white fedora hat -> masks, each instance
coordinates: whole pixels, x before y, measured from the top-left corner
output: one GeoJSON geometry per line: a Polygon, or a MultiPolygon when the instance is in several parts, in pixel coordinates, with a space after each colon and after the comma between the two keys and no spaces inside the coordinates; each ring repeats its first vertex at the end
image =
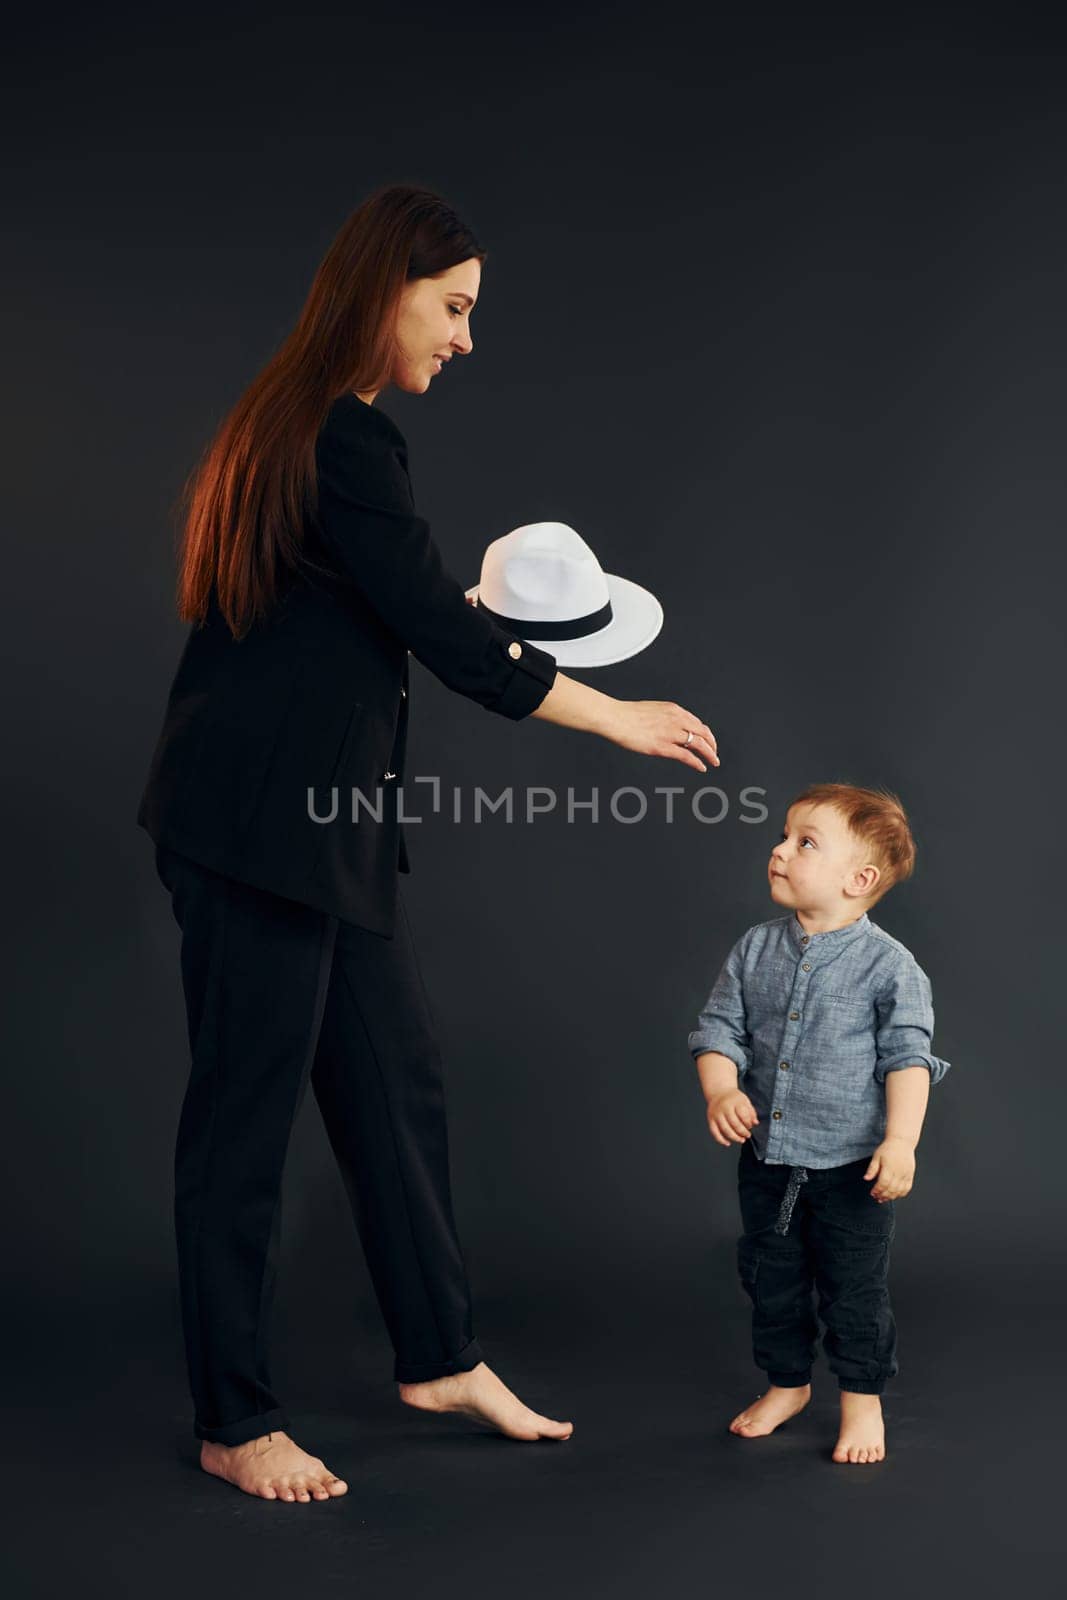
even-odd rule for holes
{"type": "Polygon", "coordinates": [[[661,631],[664,611],[655,596],[634,582],[603,571],[594,552],[574,529],[560,522],[545,521],[521,526],[489,543],[484,553],[479,583],[464,592],[493,619],[531,644],[552,653],[560,666],[593,667],[624,661],[647,647],[661,631]]]}

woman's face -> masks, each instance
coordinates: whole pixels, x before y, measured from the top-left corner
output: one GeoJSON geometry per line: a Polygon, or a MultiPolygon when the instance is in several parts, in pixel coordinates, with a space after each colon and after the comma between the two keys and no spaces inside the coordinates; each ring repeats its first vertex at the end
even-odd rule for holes
{"type": "Polygon", "coordinates": [[[455,353],[469,354],[473,348],[469,326],[470,313],[480,291],[481,263],[475,258],[470,258],[433,277],[419,278],[405,285],[401,297],[397,325],[397,350],[390,381],[405,392],[422,394],[455,353]]]}

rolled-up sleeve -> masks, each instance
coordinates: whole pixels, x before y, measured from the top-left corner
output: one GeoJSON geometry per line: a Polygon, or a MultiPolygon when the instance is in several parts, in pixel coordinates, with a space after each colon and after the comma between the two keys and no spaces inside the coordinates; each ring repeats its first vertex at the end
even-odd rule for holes
{"type": "Polygon", "coordinates": [[[734,946],[723,965],[707,1000],[698,1017],[697,1025],[688,1035],[688,1047],[693,1059],[705,1052],[714,1051],[731,1059],[738,1066],[739,1078],[751,1067],[753,1056],[746,1020],[742,968],[745,939],[741,938],[734,946]]]}
{"type": "Polygon", "coordinates": [[[912,959],[901,963],[896,969],[890,981],[875,997],[876,1020],[876,1055],[875,1078],[882,1083],[888,1072],[922,1064],[929,1069],[931,1086],[941,1080],[951,1064],[931,1053],[934,1019],[931,984],[924,970],[912,959]]]}
{"type": "Polygon", "coordinates": [[[410,650],[445,686],[514,721],[527,716],[541,704],[557,675],[556,659],[549,653],[520,640],[467,601],[462,585],[445,567],[426,520],[415,513],[404,457],[403,435],[385,415],[369,416],[372,409],[356,396],[335,405],[316,442],[317,491],[316,520],[323,537],[372,608],[410,650]]]}

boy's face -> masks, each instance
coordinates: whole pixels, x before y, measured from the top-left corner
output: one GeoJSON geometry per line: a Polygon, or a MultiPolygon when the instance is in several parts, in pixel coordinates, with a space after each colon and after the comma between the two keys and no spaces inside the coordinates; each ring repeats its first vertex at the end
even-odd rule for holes
{"type": "Polygon", "coordinates": [[[807,913],[833,915],[852,908],[859,917],[880,876],[878,867],[866,860],[862,844],[849,830],[843,817],[830,805],[797,804],[789,808],[782,837],[772,851],[768,865],[768,878],[771,896],[777,904],[807,913]]]}

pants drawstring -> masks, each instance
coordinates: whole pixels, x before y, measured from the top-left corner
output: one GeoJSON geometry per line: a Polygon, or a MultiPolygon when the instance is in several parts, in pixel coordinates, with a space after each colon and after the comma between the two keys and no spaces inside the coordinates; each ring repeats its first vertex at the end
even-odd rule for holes
{"type": "Polygon", "coordinates": [[[807,1168],[795,1166],[790,1168],[789,1178],[782,1200],[775,1226],[775,1232],[781,1235],[786,1235],[801,1184],[809,1178],[807,1168]]]}

